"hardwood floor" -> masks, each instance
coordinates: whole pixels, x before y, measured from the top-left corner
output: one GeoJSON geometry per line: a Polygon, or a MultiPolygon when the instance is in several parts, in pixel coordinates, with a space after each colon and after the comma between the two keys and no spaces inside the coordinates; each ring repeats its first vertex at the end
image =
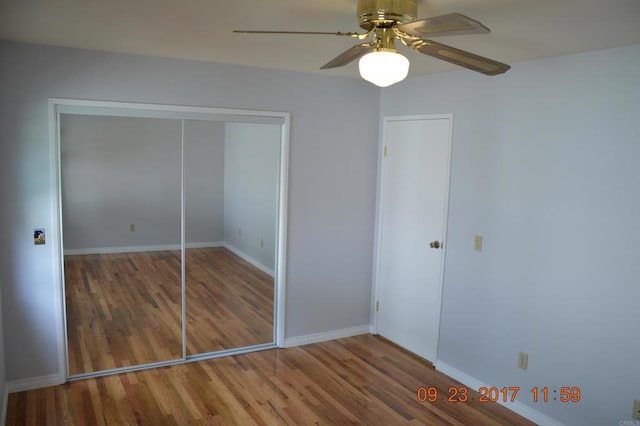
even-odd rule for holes
{"type": "MultiPolygon", "coordinates": [[[[181,268],[179,252],[174,251],[65,256],[65,274],[69,360],[69,370],[72,375],[182,358],[181,268]]],[[[274,289],[273,278],[224,248],[204,248],[186,250],[187,355],[203,353],[273,342],[273,311],[274,289]]]]}
{"type": "Polygon", "coordinates": [[[450,387],[460,389],[464,386],[430,367],[419,359],[376,336],[363,335],[333,341],[286,349],[275,349],[228,357],[71,382],[60,386],[11,394],[8,400],[7,425],[187,425],[236,425],[261,424],[305,425],[314,424],[333,425],[352,424],[375,425],[534,425],[532,423],[496,403],[478,402],[478,393],[468,389],[468,402],[446,402],[450,387]],[[441,396],[434,403],[417,401],[417,389],[421,387],[435,387],[441,396]]]}

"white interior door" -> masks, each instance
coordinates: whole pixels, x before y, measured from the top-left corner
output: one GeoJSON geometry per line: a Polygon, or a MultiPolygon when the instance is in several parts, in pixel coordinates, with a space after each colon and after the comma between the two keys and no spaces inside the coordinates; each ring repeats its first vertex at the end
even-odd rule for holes
{"type": "Polygon", "coordinates": [[[448,115],[411,117],[389,117],[384,119],[383,140],[377,245],[377,264],[376,283],[377,287],[376,322],[377,333],[433,363],[436,359],[442,291],[444,254],[449,180],[452,117],[448,115]]]}

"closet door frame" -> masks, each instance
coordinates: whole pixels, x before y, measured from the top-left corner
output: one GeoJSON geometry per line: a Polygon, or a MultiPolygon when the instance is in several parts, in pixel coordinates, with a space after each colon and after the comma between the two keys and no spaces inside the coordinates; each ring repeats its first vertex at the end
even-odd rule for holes
{"type": "Polygon", "coordinates": [[[55,98],[49,98],[49,127],[52,180],[52,221],[54,284],[57,288],[55,301],[56,317],[58,325],[56,338],[57,343],[59,375],[53,382],[62,383],[72,380],[138,370],[233,355],[284,346],[286,262],[289,129],[290,125],[290,113],[283,112],[207,107],[86,100],[55,98]],[[184,163],[181,169],[182,180],[181,211],[182,324],[182,358],[70,376],[69,374],[64,262],[62,222],[62,195],[60,141],[60,114],[73,114],[149,118],[164,118],[181,120],[183,145],[185,120],[203,120],[281,124],[281,138],[280,143],[276,235],[276,255],[274,285],[274,314],[273,341],[270,343],[189,356],[186,352],[186,313],[185,294],[186,284],[184,254],[185,249],[184,184],[184,163]]]}

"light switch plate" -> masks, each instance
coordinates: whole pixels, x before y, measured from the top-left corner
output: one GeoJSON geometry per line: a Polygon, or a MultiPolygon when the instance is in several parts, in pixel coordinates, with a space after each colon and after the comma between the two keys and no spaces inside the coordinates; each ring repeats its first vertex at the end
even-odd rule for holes
{"type": "Polygon", "coordinates": [[[474,240],[474,250],[480,252],[482,251],[483,247],[483,236],[481,235],[475,235],[474,240]]]}

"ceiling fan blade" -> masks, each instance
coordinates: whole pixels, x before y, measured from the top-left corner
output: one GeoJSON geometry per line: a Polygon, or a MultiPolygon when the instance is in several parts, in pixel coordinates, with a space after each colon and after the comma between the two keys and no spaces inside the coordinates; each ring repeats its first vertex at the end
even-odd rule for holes
{"type": "Polygon", "coordinates": [[[427,35],[431,37],[436,36],[441,36],[471,34],[490,33],[489,29],[479,22],[462,14],[456,13],[453,13],[414,21],[402,24],[396,27],[399,31],[414,36],[421,37],[427,35]]]}
{"type": "Polygon", "coordinates": [[[362,44],[356,45],[347,50],[336,57],[321,67],[321,69],[326,69],[340,67],[346,65],[355,60],[374,50],[373,44],[369,43],[362,44]]]}
{"type": "Polygon", "coordinates": [[[422,53],[466,68],[475,71],[491,76],[504,73],[511,68],[509,65],[484,57],[459,49],[429,40],[416,40],[409,46],[422,53]]]}
{"type": "Polygon", "coordinates": [[[357,37],[363,35],[358,33],[352,32],[316,32],[294,31],[279,31],[257,30],[233,30],[234,33],[257,34],[291,34],[314,35],[332,35],[353,37],[357,37]]]}

